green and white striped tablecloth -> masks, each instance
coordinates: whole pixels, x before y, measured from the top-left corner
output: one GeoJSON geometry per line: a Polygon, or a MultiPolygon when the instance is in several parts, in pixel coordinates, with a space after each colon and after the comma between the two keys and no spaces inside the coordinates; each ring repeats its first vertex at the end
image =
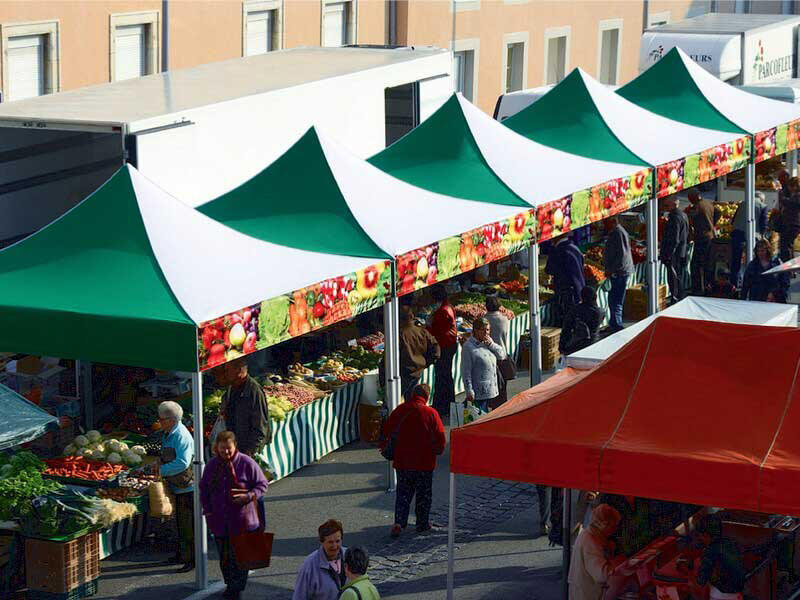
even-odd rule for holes
{"type": "Polygon", "coordinates": [[[271,420],[273,436],[272,443],[265,447],[262,455],[272,467],[276,480],[287,476],[297,470],[320,459],[324,456],[359,437],[358,406],[364,382],[359,381],[348,385],[333,393],[299,408],[288,412],[285,419],[281,421],[271,420]]]}
{"type": "Polygon", "coordinates": [[[150,521],[147,515],[139,513],[131,517],[115,523],[109,528],[99,532],[99,556],[101,560],[105,559],[115,553],[141,541],[150,531],[150,521]]]}

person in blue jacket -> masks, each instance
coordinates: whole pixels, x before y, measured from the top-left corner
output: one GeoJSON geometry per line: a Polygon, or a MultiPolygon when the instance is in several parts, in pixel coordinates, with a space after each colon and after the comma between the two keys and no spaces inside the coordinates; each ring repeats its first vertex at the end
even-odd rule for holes
{"type": "Polygon", "coordinates": [[[545,268],[545,272],[553,278],[555,317],[557,326],[561,326],[564,318],[580,301],[582,289],[585,285],[584,272],[584,259],[578,247],[574,244],[569,235],[563,235],[555,239],[555,244],[550,250],[545,268]]]}
{"type": "Polygon", "coordinates": [[[183,565],[178,572],[188,572],[194,569],[194,512],[193,491],[194,487],[193,474],[194,445],[192,435],[182,423],[183,409],[177,402],[166,401],[159,404],[158,408],[159,422],[163,433],[159,472],[162,478],[175,496],[175,514],[179,538],[178,553],[167,563],[183,565]]]}

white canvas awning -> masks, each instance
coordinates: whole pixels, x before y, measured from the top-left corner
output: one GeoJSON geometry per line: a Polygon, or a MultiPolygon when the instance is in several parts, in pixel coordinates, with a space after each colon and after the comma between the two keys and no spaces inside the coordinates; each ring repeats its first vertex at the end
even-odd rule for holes
{"type": "Polygon", "coordinates": [[[681,49],[713,76],[724,81],[736,77],[741,71],[741,39],[740,35],[724,34],[694,34],[650,31],[643,34],[640,49],[639,69],[641,73],[651,66],[675,46],[681,49]]]}
{"type": "Polygon", "coordinates": [[[589,368],[607,359],[649,326],[652,321],[661,316],[727,323],[787,327],[797,327],[798,307],[794,305],[699,297],[688,297],[659,313],[642,320],[578,352],[569,355],[566,360],[566,365],[576,368],[589,368]]]}

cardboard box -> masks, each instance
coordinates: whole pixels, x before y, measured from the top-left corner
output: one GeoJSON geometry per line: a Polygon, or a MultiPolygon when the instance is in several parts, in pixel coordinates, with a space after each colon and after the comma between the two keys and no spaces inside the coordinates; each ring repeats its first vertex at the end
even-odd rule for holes
{"type": "Polygon", "coordinates": [[[16,369],[18,373],[30,375],[36,375],[41,372],[44,366],[39,356],[29,355],[17,360],[17,364],[16,369]]]}

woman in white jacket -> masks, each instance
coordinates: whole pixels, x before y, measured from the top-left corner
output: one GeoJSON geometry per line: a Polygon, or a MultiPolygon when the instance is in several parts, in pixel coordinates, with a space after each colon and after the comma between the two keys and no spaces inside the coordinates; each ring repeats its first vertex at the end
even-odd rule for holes
{"type": "Polygon", "coordinates": [[[507,355],[503,348],[492,340],[490,333],[490,324],[483,318],[477,318],[473,324],[473,335],[467,340],[462,349],[462,377],[466,393],[466,401],[475,402],[484,412],[488,412],[488,402],[498,397],[500,393],[498,381],[497,361],[505,359],[507,355]]]}

